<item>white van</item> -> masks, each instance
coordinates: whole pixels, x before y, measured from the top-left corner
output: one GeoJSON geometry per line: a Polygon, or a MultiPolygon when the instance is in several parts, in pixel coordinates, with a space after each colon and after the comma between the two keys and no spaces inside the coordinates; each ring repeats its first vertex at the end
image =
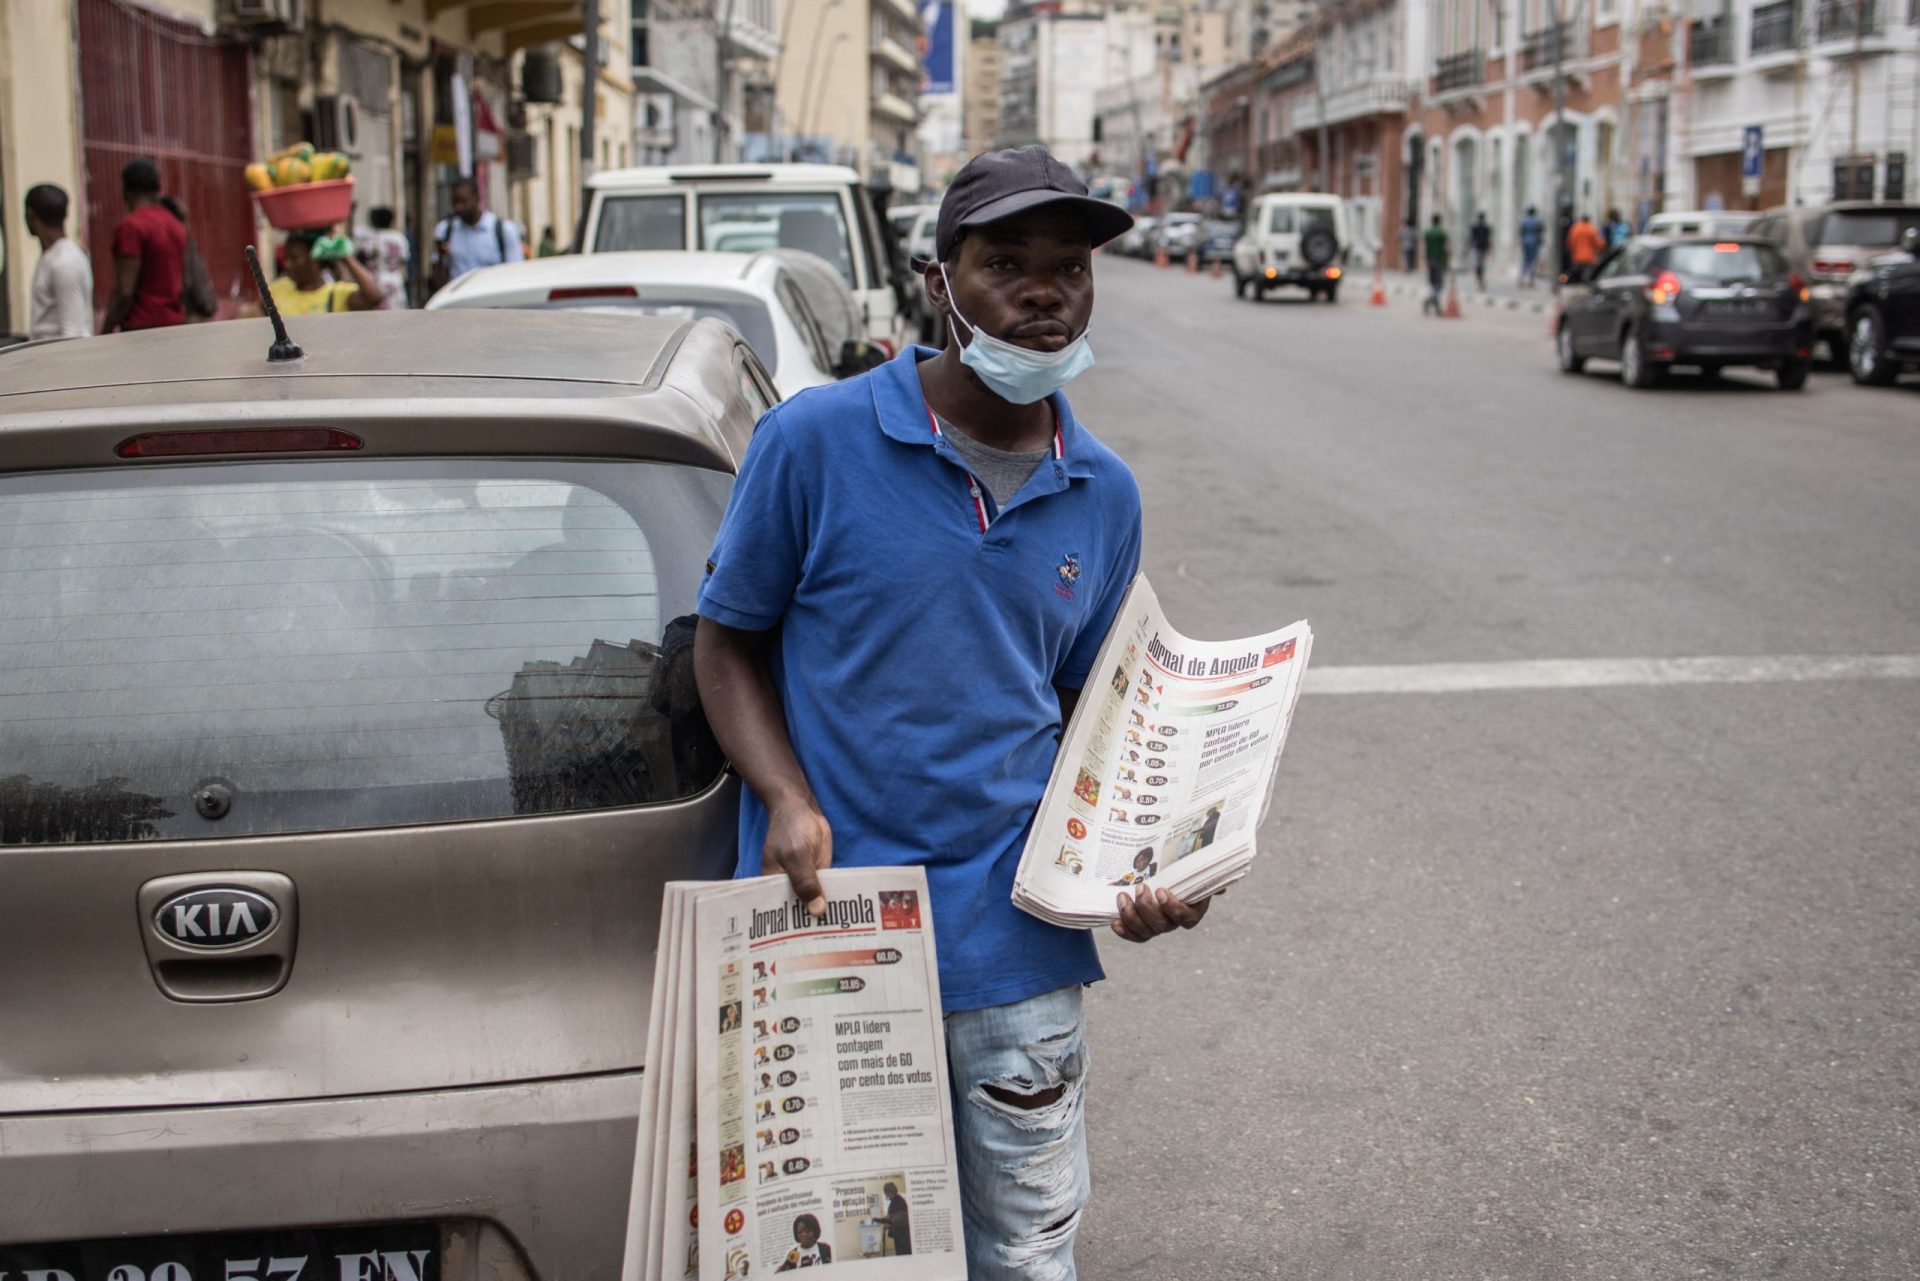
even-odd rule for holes
{"type": "Polygon", "coordinates": [[[630,168],[599,173],[588,180],[591,197],[581,243],[587,252],[650,250],[697,250],[750,253],[773,248],[794,248],[817,255],[835,265],[861,305],[868,339],[895,355],[909,338],[910,322],[904,302],[905,266],[854,169],[810,164],[721,164],[630,168]]]}

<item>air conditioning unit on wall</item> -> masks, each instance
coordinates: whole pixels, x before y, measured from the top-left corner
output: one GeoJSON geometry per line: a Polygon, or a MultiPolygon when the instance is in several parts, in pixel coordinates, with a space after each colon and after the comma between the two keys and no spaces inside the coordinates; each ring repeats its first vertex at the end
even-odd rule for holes
{"type": "Polygon", "coordinates": [[[294,32],[303,29],[305,0],[218,0],[217,20],[224,25],[248,28],[257,32],[265,31],[294,32]]]}
{"type": "Polygon", "coordinates": [[[360,104],[351,94],[316,96],[314,106],[315,145],[323,150],[337,150],[357,159],[363,154],[360,104]]]}

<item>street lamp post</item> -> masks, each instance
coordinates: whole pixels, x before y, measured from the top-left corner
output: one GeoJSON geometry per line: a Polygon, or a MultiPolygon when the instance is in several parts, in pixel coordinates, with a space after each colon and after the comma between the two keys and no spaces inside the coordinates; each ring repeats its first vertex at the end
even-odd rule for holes
{"type": "MultiPolygon", "coordinates": [[[[836,34],[827,49],[820,86],[824,92],[827,74],[835,60],[835,52],[840,45],[851,40],[851,33],[842,31],[836,34]]],[[[807,129],[809,120],[818,115],[814,109],[814,105],[811,101],[802,103],[802,111],[801,124],[803,131],[807,129]]]]}
{"type": "MultiPolygon", "coordinates": [[[[813,82],[820,53],[821,38],[825,33],[827,25],[827,15],[841,4],[844,0],[828,0],[827,4],[821,9],[818,22],[815,26],[798,107],[793,121],[803,136],[807,127],[808,107],[812,98],[813,82]]],[[[789,0],[789,5],[793,4],[795,0],[789,0]]]]}
{"type": "MultiPolygon", "coordinates": [[[[1559,231],[1561,212],[1571,204],[1565,110],[1566,90],[1563,59],[1564,34],[1566,25],[1561,0],[1553,0],[1554,25],[1550,33],[1553,52],[1553,81],[1554,121],[1553,136],[1555,175],[1555,228],[1559,231]]],[[[1565,235],[1560,235],[1556,255],[1557,264],[1556,278],[1567,270],[1565,235]]]]}
{"type": "Polygon", "coordinates": [[[596,151],[595,139],[597,83],[600,53],[599,44],[599,0],[584,0],[583,85],[581,111],[582,120],[580,136],[580,173],[582,184],[580,209],[583,216],[590,200],[587,183],[594,170],[596,151]]]}

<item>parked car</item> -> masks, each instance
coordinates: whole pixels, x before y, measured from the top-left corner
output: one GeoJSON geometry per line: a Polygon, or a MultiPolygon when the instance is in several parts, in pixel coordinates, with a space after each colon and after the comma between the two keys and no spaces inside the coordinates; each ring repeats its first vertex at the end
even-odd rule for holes
{"type": "Polygon", "coordinates": [[[1696,236],[1727,238],[1748,234],[1760,214],[1750,211],[1718,211],[1697,210],[1663,212],[1652,215],[1640,234],[1661,238],[1696,236]]]}
{"type": "Polygon", "coordinates": [[[582,240],[590,252],[677,250],[750,252],[777,247],[802,249],[832,262],[860,301],[869,339],[895,355],[911,333],[908,271],[856,171],[844,167],[804,164],[723,164],[632,168],[599,173],[588,180],[591,196],[582,240]]]}
{"type": "Polygon", "coordinates": [[[0,552],[10,607],[0,611],[0,997],[7,1033],[0,1041],[0,1273],[54,1278],[433,1277],[571,1278],[609,1275],[623,1252],[661,886],[671,879],[726,877],[735,862],[737,794],[694,695],[689,655],[696,594],[740,456],[774,389],[749,346],[718,321],[535,312],[397,312],[291,318],[304,360],[270,365],[266,321],[187,326],[24,347],[0,357],[0,552]]]}
{"type": "Polygon", "coordinates": [[[1562,371],[1578,374],[1590,358],[1618,359],[1622,381],[1635,389],[1656,386],[1673,365],[1695,366],[1712,376],[1726,366],[1745,365],[1772,369],[1781,389],[1798,390],[1808,378],[1813,337],[1808,286],[1770,243],[1754,236],[1730,241],[1701,236],[1664,240],[1638,236],[1604,256],[1591,272],[1571,272],[1564,289],[1555,342],[1562,371]]]}
{"type": "Polygon", "coordinates": [[[1125,256],[1144,258],[1153,256],[1153,238],[1160,220],[1156,215],[1141,215],[1136,218],[1133,226],[1119,238],[1115,245],[1115,251],[1125,256]]]}
{"type": "Polygon", "coordinates": [[[1277,193],[1259,197],[1251,206],[1245,232],[1232,250],[1236,297],[1262,299],[1268,289],[1289,285],[1305,288],[1311,298],[1324,296],[1329,302],[1336,301],[1352,236],[1347,205],[1340,197],[1322,193],[1277,193]]]}
{"type": "Polygon", "coordinates": [[[1200,243],[1201,259],[1203,263],[1230,262],[1233,254],[1233,247],[1241,235],[1241,227],[1238,222],[1222,219],[1208,219],[1203,224],[1203,231],[1200,243]]]}
{"type": "Polygon", "coordinates": [[[1851,279],[1847,298],[1848,356],[1850,371],[1855,381],[1867,385],[1887,385],[1904,369],[1920,368],[1920,227],[1909,227],[1903,232],[1900,251],[1875,257],[1851,279]]]}
{"type": "Polygon", "coordinates": [[[1898,247],[1906,229],[1920,224],[1920,205],[1861,202],[1844,202],[1818,206],[1770,209],[1750,228],[1752,233],[1772,241],[1785,257],[1790,268],[1807,280],[1811,289],[1816,338],[1825,342],[1833,360],[1843,360],[1848,349],[1847,294],[1851,277],[1870,257],[1898,247]]]}
{"type": "Polygon", "coordinates": [[[498,265],[470,271],[441,289],[427,302],[427,310],[498,308],[583,311],[636,316],[716,319],[733,326],[772,375],[781,398],[870,366],[828,340],[811,304],[796,284],[792,268],[771,252],[756,254],[676,251],[572,255],[498,265]]]}
{"type": "Polygon", "coordinates": [[[910,279],[907,289],[911,321],[920,341],[936,344],[944,340],[944,318],[933,305],[926,291],[924,276],[915,264],[933,261],[939,208],[935,205],[907,205],[888,209],[888,221],[894,230],[901,253],[908,264],[910,279]]]}
{"type": "Polygon", "coordinates": [[[1204,232],[1204,220],[1200,214],[1189,212],[1176,212],[1165,215],[1154,229],[1153,244],[1155,252],[1163,250],[1175,258],[1183,258],[1198,247],[1204,232]]]}

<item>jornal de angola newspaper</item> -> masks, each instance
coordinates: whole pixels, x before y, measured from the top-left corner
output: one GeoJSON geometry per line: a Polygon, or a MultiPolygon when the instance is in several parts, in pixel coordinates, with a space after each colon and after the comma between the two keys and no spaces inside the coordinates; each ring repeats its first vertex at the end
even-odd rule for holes
{"type": "Polygon", "coordinates": [[[1135,578],[1108,634],[1066,733],[1016,874],[1013,902],[1035,916],[1069,927],[1093,927],[1117,918],[1116,897],[1142,884],[1194,901],[1231,883],[1247,872],[1309,658],[1313,634],[1305,620],[1258,636],[1223,642],[1200,642],[1173,630],[1144,574],[1135,578]]]}
{"type": "Polygon", "coordinates": [[[964,1281],[966,1273],[939,987],[924,870],[914,869],[830,869],[821,875],[828,908],[823,919],[808,916],[784,875],[734,882],[669,884],[663,904],[624,1281],[717,1281],[830,1266],[833,1276],[911,1281],[964,1281]]]}

